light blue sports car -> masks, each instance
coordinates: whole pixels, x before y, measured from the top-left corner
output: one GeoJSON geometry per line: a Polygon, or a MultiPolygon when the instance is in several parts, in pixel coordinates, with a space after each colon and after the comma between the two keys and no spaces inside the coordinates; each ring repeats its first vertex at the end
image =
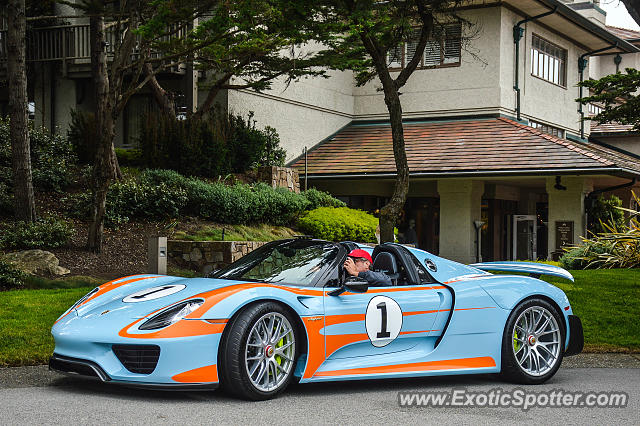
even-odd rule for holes
{"type": "Polygon", "coordinates": [[[208,278],[188,279],[168,276],[140,275],[117,279],[93,289],[59,318],[51,329],[56,343],[49,367],[60,372],[95,377],[105,382],[165,388],[215,388],[219,386],[238,396],[254,400],[271,398],[283,391],[293,379],[302,383],[340,380],[392,378],[455,374],[500,373],[507,380],[528,384],[543,383],[556,373],[565,355],[578,354],[583,346],[582,326],[563,291],[537,278],[544,273],[574,280],[568,272],[555,266],[521,262],[492,262],[465,266],[424,251],[388,242],[373,248],[349,242],[336,243],[304,238],[270,242],[208,278]],[[390,275],[392,286],[373,287],[353,277],[347,278],[342,266],[349,251],[359,248],[369,251],[373,259],[373,269],[390,275]],[[527,273],[531,276],[488,273],[495,270],[527,273]]]}

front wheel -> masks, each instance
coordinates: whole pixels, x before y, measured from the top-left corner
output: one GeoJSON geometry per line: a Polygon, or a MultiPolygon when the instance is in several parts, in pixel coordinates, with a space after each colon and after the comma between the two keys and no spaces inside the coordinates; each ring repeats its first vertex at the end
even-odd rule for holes
{"type": "Polygon", "coordinates": [[[262,400],[272,398],[284,390],[292,379],[297,354],[296,334],[290,314],[280,304],[265,302],[248,307],[235,318],[223,340],[220,355],[220,362],[222,369],[221,381],[224,388],[235,395],[252,400],[262,400]]]}
{"type": "Polygon", "coordinates": [[[515,308],[509,317],[504,331],[502,345],[502,376],[510,381],[525,384],[539,384],[545,382],[556,373],[562,362],[565,333],[561,316],[555,307],[545,300],[534,298],[523,302],[515,308]]]}

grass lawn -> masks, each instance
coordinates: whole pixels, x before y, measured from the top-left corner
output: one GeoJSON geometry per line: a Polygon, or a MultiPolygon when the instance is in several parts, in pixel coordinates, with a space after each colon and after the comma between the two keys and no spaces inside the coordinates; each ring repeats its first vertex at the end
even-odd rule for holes
{"type": "MultiPolygon", "coordinates": [[[[574,313],[582,319],[585,335],[585,350],[592,351],[640,352],[640,269],[627,269],[625,270],[605,270],[571,271],[575,278],[575,283],[553,278],[546,279],[564,290],[567,294],[573,307],[574,313]]],[[[28,365],[46,363],[53,350],[54,345],[50,329],[57,317],[95,285],[85,277],[78,277],[66,282],[62,280],[34,283],[33,287],[49,285],[58,287],[50,289],[31,289],[0,292],[0,366],[19,365],[28,365]],[[90,287],[77,287],[85,283],[90,287]]]]}
{"type": "Polygon", "coordinates": [[[54,343],[50,331],[51,327],[56,319],[74,303],[89,291],[93,287],[81,287],[77,288],[26,290],[20,290],[0,292],[0,366],[32,365],[46,363],[54,348],[54,343]]]}
{"type": "Polygon", "coordinates": [[[221,241],[224,228],[224,241],[270,241],[293,237],[298,234],[290,228],[278,226],[273,226],[265,224],[258,225],[212,225],[203,227],[192,233],[188,233],[184,231],[177,231],[172,238],[181,240],[198,241],[221,241]]]}
{"type": "Polygon", "coordinates": [[[570,271],[575,279],[574,283],[552,277],[544,278],[565,291],[571,303],[574,313],[582,319],[585,337],[585,351],[640,351],[640,269],[615,269],[613,270],[576,270],[570,271]]]}

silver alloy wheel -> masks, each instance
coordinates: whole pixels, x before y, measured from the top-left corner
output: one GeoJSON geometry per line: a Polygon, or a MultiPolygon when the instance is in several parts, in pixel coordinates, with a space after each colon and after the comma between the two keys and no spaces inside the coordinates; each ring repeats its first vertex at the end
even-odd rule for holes
{"type": "Polygon", "coordinates": [[[294,365],[295,347],[295,334],[291,325],[285,316],[279,313],[273,312],[266,314],[259,318],[249,332],[245,352],[245,364],[247,373],[253,385],[260,391],[269,392],[276,390],[283,384],[289,375],[294,365]]]}
{"type": "Polygon", "coordinates": [[[542,376],[551,370],[558,361],[562,345],[560,328],[556,319],[550,311],[540,306],[532,306],[523,311],[516,320],[512,336],[514,356],[521,369],[531,376],[542,376]]]}

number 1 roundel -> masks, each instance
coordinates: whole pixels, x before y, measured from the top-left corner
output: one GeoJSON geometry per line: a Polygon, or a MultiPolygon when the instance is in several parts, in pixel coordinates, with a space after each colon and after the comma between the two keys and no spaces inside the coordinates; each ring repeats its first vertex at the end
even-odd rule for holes
{"type": "Polygon", "coordinates": [[[369,302],[366,313],[365,321],[367,333],[372,344],[376,347],[382,347],[387,345],[397,338],[401,329],[403,317],[401,309],[398,303],[394,300],[386,296],[375,296],[369,302]]]}

